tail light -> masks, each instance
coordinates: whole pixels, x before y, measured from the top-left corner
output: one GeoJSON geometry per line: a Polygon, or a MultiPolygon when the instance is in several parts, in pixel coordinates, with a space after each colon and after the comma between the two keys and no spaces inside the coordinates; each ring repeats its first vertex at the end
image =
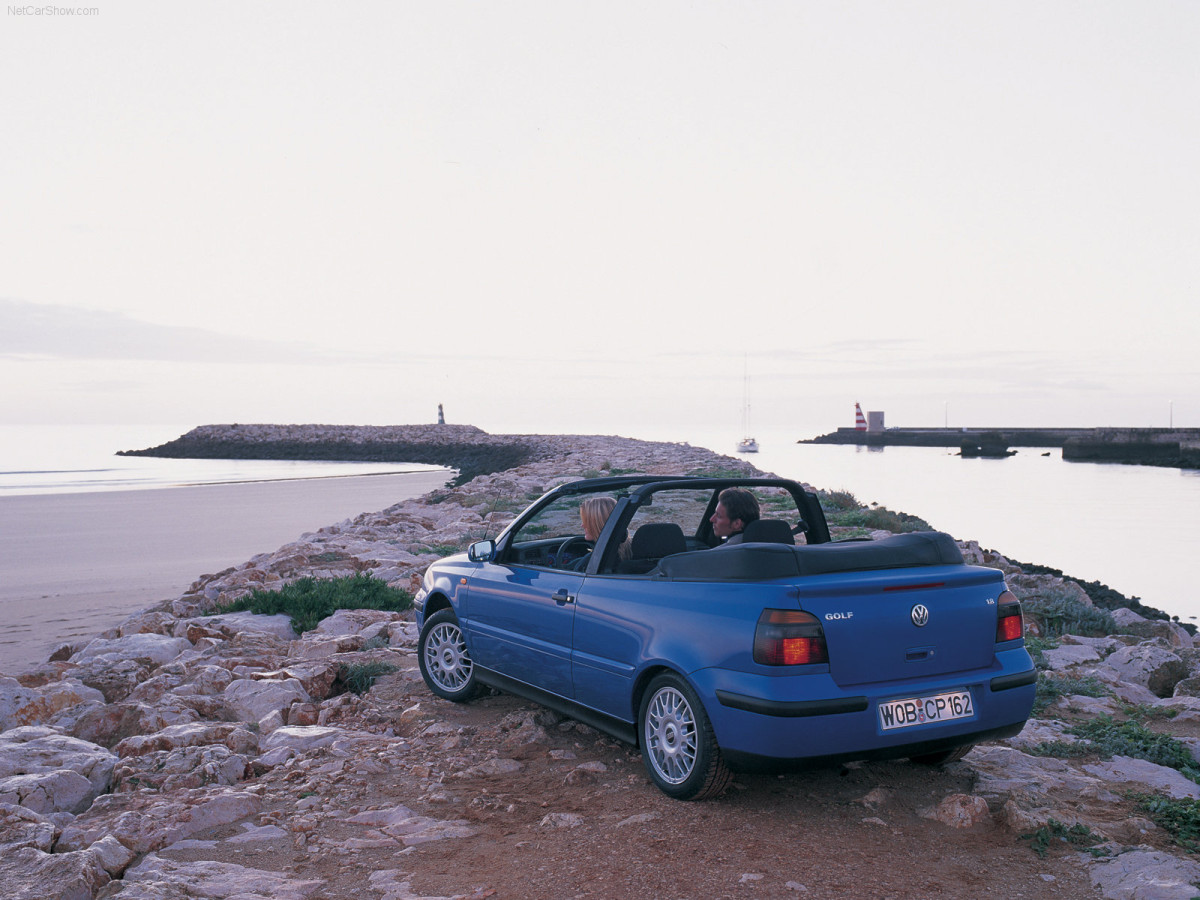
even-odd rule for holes
{"type": "Polygon", "coordinates": [[[1023,621],[1021,608],[1019,600],[1011,591],[1005,590],[997,600],[997,617],[996,642],[1000,643],[1020,639],[1023,635],[1023,621]]]}
{"type": "Polygon", "coordinates": [[[828,654],[823,630],[818,619],[812,614],[797,610],[766,609],[761,614],[756,627],[753,652],[754,661],[761,664],[775,666],[786,666],[828,663],[828,654]]]}

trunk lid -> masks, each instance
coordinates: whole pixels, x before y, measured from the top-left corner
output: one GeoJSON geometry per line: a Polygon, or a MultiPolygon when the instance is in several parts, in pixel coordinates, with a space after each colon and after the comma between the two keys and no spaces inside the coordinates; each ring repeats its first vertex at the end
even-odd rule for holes
{"type": "Polygon", "coordinates": [[[1002,574],[998,570],[969,566],[940,566],[894,570],[842,573],[807,580],[797,588],[801,608],[818,616],[826,635],[831,676],[841,687],[926,677],[991,667],[994,657],[998,598],[1005,588],[1002,574]]]}

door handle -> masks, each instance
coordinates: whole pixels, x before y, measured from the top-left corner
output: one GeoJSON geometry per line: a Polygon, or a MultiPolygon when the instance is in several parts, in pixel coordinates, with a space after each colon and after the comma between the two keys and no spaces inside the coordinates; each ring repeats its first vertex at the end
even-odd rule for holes
{"type": "Polygon", "coordinates": [[[569,604],[574,602],[574,598],[568,593],[566,589],[560,589],[552,595],[552,599],[560,606],[569,604]]]}

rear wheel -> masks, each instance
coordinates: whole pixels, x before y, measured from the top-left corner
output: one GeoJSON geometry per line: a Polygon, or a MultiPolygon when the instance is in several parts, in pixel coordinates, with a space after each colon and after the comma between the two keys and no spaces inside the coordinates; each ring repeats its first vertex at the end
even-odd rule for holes
{"type": "Polygon", "coordinates": [[[445,699],[456,702],[464,702],[472,698],[479,691],[479,684],[475,676],[474,667],[460,626],[452,610],[443,609],[430,617],[425,623],[420,635],[418,647],[419,666],[423,679],[432,692],[445,699]]]}
{"type": "Polygon", "coordinates": [[[667,795],[679,800],[698,800],[719,796],[728,786],[732,776],[723,759],[707,715],[691,687],[675,674],[667,673],[655,677],[642,699],[639,717],[641,746],[645,767],[653,782],[667,795]]]}
{"type": "Polygon", "coordinates": [[[944,765],[961,759],[974,748],[975,744],[968,744],[949,750],[909,757],[911,761],[925,765],[944,765]]]}

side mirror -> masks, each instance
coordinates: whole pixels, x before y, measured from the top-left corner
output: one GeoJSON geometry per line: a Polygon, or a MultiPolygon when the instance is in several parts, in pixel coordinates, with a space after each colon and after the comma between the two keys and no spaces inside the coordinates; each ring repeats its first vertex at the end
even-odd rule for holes
{"type": "Polygon", "coordinates": [[[474,543],[469,546],[467,551],[468,559],[473,562],[487,562],[491,561],[495,553],[496,545],[494,540],[490,539],[474,543]]]}

